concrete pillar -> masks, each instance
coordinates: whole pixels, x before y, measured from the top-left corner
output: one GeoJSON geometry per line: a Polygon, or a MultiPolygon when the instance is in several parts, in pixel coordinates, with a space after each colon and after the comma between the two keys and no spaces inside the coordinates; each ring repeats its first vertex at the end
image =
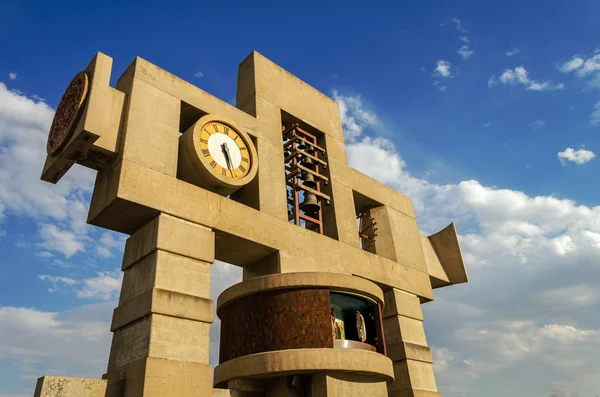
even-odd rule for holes
{"type": "Polygon", "coordinates": [[[393,363],[395,380],[388,387],[390,397],[433,397],[440,396],[434,378],[431,349],[428,347],[423,326],[423,316],[419,299],[416,295],[393,289],[384,294],[385,308],[383,312],[383,322],[388,356],[392,359],[393,363]]]}
{"type": "Polygon", "coordinates": [[[262,132],[266,140],[257,140],[257,148],[259,160],[259,167],[257,176],[255,180],[258,185],[258,198],[260,211],[265,212],[276,217],[287,221],[288,217],[287,206],[287,194],[285,180],[281,110],[278,106],[264,99],[257,94],[256,85],[256,67],[253,54],[240,63],[238,74],[238,81],[235,106],[258,119],[267,127],[262,132]]]}
{"type": "Polygon", "coordinates": [[[126,244],[122,268],[125,273],[118,307],[114,311],[112,324],[113,338],[106,377],[108,381],[107,397],[154,397],[171,395],[192,396],[206,396],[212,394],[212,368],[209,364],[209,327],[213,320],[213,303],[210,299],[210,265],[214,260],[214,233],[208,228],[164,214],[160,215],[131,235],[126,244]]]}

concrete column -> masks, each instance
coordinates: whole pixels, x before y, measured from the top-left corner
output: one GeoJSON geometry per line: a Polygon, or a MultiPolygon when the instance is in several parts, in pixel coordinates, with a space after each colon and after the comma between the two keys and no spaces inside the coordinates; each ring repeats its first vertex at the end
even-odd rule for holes
{"type": "Polygon", "coordinates": [[[214,260],[214,233],[208,228],[164,214],[160,215],[131,235],[126,244],[122,267],[125,274],[118,306],[114,311],[112,324],[113,338],[106,377],[108,381],[107,397],[153,397],[173,395],[190,396],[206,396],[212,394],[212,368],[209,364],[209,327],[213,320],[213,303],[210,299],[210,265],[214,260]]]}
{"type": "Polygon", "coordinates": [[[390,397],[433,397],[440,396],[434,378],[431,349],[428,347],[423,326],[423,316],[419,299],[416,295],[393,289],[384,295],[385,301],[385,308],[383,314],[383,322],[388,356],[393,360],[395,382],[391,383],[388,387],[390,397]]]}

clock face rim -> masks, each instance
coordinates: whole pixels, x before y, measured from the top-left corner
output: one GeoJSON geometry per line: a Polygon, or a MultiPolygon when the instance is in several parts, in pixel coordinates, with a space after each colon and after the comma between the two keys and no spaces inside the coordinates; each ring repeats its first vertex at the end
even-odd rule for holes
{"type": "Polygon", "coordinates": [[[255,178],[258,168],[258,158],[256,149],[253,142],[248,134],[243,131],[235,122],[224,116],[216,114],[209,114],[200,118],[193,126],[189,139],[192,139],[192,143],[198,163],[202,165],[202,169],[197,171],[204,173],[208,172],[212,179],[220,184],[231,187],[241,187],[249,183],[255,178]],[[248,171],[242,178],[232,178],[228,176],[224,176],[213,168],[202,153],[202,149],[200,145],[200,138],[203,127],[210,122],[216,122],[228,126],[236,132],[241,138],[248,149],[250,157],[250,166],[248,171]]]}
{"type": "Polygon", "coordinates": [[[249,174],[253,165],[254,159],[246,139],[239,132],[236,128],[225,122],[215,120],[204,123],[200,128],[198,139],[201,152],[209,166],[218,174],[229,179],[242,179],[249,174]],[[210,152],[210,142],[215,139],[225,139],[225,142],[233,144],[229,151],[237,150],[237,155],[232,155],[232,161],[236,159],[238,164],[232,169],[226,167],[215,154],[210,152]],[[209,129],[214,125],[225,127],[222,132],[218,127],[214,127],[214,132],[209,129]],[[217,138],[217,134],[222,135],[227,138],[217,138]],[[234,136],[231,138],[230,132],[234,136]],[[235,157],[239,156],[239,160],[235,157]]]}

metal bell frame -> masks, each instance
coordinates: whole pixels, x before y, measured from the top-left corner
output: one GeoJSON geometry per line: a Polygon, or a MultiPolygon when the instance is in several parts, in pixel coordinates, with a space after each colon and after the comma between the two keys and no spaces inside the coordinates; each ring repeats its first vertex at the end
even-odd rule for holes
{"type": "Polygon", "coordinates": [[[326,176],[321,174],[321,169],[327,169],[325,158],[326,151],[317,145],[317,137],[301,128],[297,122],[288,126],[283,126],[284,151],[290,153],[285,157],[286,183],[291,190],[291,200],[288,196],[289,221],[323,235],[323,204],[329,205],[331,197],[321,192],[321,187],[328,184],[329,180],[326,176]],[[311,208],[319,207],[317,211],[311,212],[303,211],[299,195],[302,190],[305,202],[311,203],[311,208]],[[302,165],[309,163],[309,167],[302,165]],[[311,178],[305,179],[308,174],[311,178]]]}

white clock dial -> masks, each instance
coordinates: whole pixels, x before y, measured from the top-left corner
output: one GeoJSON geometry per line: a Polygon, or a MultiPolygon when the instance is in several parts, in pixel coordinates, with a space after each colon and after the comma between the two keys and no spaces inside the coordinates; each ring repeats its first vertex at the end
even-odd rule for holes
{"type": "Polygon", "coordinates": [[[217,164],[226,169],[235,169],[239,167],[241,163],[242,155],[239,147],[230,136],[222,133],[213,133],[208,140],[208,149],[212,157],[216,162],[217,164]],[[226,152],[230,162],[228,165],[227,161],[226,152]]]}

